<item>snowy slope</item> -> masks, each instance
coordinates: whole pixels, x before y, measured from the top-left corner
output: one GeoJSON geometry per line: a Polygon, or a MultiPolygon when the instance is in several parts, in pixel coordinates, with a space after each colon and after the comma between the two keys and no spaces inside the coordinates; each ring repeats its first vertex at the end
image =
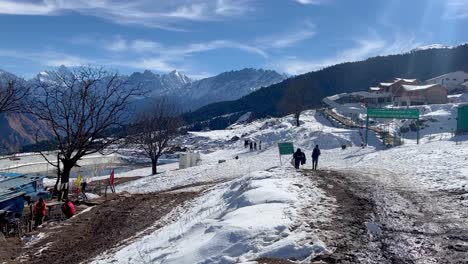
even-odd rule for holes
{"type": "Polygon", "coordinates": [[[95,263],[235,263],[261,257],[272,257],[293,258],[299,260],[306,260],[326,250],[325,245],[314,236],[311,229],[305,225],[302,216],[307,212],[311,217],[325,221],[330,212],[325,212],[320,209],[323,202],[332,203],[320,192],[312,192],[306,195],[302,192],[305,188],[315,188],[312,181],[304,181],[300,174],[282,169],[273,169],[269,171],[258,171],[235,180],[218,185],[188,205],[186,209],[179,212],[183,217],[151,234],[135,240],[130,245],[122,247],[116,252],[106,253],[96,259],[95,263]],[[292,231],[291,226],[297,227],[292,231]]]}
{"type": "Polygon", "coordinates": [[[308,159],[306,167],[310,167],[310,157],[313,146],[317,144],[323,148],[318,168],[361,174],[371,174],[389,186],[395,181],[402,182],[421,192],[438,191],[464,193],[468,179],[468,136],[449,138],[446,132],[454,125],[451,115],[455,105],[448,105],[426,106],[423,115],[424,120],[434,119],[424,128],[422,144],[415,145],[410,131],[404,145],[388,149],[383,148],[380,141],[371,133],[374,145],[364,148],[358,147],[361,141],[359,130],[335,128],[316,111],[306,111],[302,117],[302,125],[295,128],[293,116],[264,119],[245,124],[234,125],[225,130],[201,132],[192,132],[178,139],[179,143],[202,153],[202,162],[199,166],[178,170],[166,166],[164,172],[155,176],[149,176],[117,187],[117,191],[126,191],[134,193],[161,191],[192,184],[209,183],[211,187],[194,200],[174,210],[154,226],[94,259],[94,263],[236,263],[249,261],[261,257],[291,258],[308,263],[314,256],[327,252],[331,246],[321,242],[307,223],[308,218],[327,223],[334,212],[336,202],[315,185],[313,178],[305,177],[291,168],[290,156],[284,156],[281,167],[276,143],[290,141],[305,151],[308,159]],[[243,138],[262,143],[262,151],[251,151],[243,147],[243,138]],[[354,145],[343,150],[339,147],[344,143],[354,145]],[[242,139],[233,140],[234,136],[242,139]]]}

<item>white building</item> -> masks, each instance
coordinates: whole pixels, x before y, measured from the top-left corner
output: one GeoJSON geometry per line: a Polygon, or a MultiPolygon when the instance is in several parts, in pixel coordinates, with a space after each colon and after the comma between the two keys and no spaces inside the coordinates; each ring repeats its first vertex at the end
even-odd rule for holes
{"type": "Polygon", "coordinates": [[[433,78],[426,81],[427,84],[438,84],[444,86],[450,91],[457,89],[463,89],[462,84],[466,82],[468,82],[468,73],[467,73],[463,71],[455,71],[457,72],[453,72],[441,75],[433,78]]]}

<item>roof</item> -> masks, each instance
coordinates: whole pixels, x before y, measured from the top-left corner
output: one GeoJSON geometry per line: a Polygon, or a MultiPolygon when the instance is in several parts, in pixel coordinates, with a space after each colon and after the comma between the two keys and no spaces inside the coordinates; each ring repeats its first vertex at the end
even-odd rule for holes
{"type": "Polygon", "coordinates": [[[10,200],[14,198],[22,196],[26,194],[27,193],[20,191],[22,192],[12,191],[5,191],[1,192],[0,190],[0,202],[2,202],[10,200]]]}
{"type": "Polygon", "coordinates": [[[379,87],[370,87],[369,90],[374,91],[378,91],[382,89],[379,87]]]}
{"type": "Polygon", "coordinates": [[[417,79],[408,79],[400,78],[396,78],[396,81],[400,81],[399,80],[406,82],[410,82],[410,83],[418,81],[417,79]]]}
{"type": "Polygon", "coordinates": [[[468,76],[468,73],[467,73],[463,71],[454,71],[456,72],[452,72],[448,73],[438,76],[432,78],[425,81],[427,82],[442,78],[443,78],[451,74],[458,73],[464,74],[468,76]]]}
{"type": "Polygon", "coordinates": [[[4,172],[0,172],[0,182],[2,181],[10,178],[13,177],[21,176],[23,174],[19,173],[4,172]]]}
{"type": "Polygon", "coordinates": [[[20,175],[20,176],[4,178],[0,181],[0,193],[3,191],[8,191],[13,189],[17,189],[16,188],[42,179],[46,177],[40,176],[20,175]]]}
{"type": "Polygon", "coordinates": [[[406,91],[427,90],[425,89],[427,89],[438,86],[438,87],[442,87],[440,85],[434,84],[430,84],[428,85],[402,85],[401,87],[406,91]]]}
{"type": "Polygon", "coordinates": [[[390,86],[396,82],[391,82],[393,83],[381,83],[378,85],[385,86],[390,86]]]}

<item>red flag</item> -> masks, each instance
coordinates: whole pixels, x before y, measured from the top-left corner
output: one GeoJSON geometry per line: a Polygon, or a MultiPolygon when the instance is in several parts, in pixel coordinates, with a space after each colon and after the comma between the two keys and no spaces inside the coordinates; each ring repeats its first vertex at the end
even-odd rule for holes
{"type": "Polygon", "coordinates": [[[114,173],[114,169],[112,169],[112,171],[110,175],[110,180],[109,181],[111,186],[113,186],[115,181],[114,173]]]}

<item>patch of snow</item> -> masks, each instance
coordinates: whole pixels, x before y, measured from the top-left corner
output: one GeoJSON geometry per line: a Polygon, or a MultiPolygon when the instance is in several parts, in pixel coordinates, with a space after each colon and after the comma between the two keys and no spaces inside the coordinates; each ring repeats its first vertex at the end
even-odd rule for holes
{"type": "Polygon", "coordinates": [[[320,206],[321,202],[325,197],[314,185],[312,181],[295,172],[279,168],[268,171],[258,171],[239,179],[215,186],[204,195],[194,201],[182,218],[169,225],[165,226],[149,235],[135,240],[130,245],[124,246],[115,252],[108,252],[95,259],[94,263],[140,263],[145,261],[155,263],[236,263],[248,261],[260,257],[276,257],[306,260],[325,251],[326,247],[313,233],[307,224],[307,219],[302,218],[303,212],[307,210],[311,218],[322,219],[333,212],[323,212],[320,206]],[[308,193],[308,199],[304,199],[303,189],[310,188],[316,191],[308,193]],[[316,205],[312,208],[306,208],[312,204],[316,205]]]}

